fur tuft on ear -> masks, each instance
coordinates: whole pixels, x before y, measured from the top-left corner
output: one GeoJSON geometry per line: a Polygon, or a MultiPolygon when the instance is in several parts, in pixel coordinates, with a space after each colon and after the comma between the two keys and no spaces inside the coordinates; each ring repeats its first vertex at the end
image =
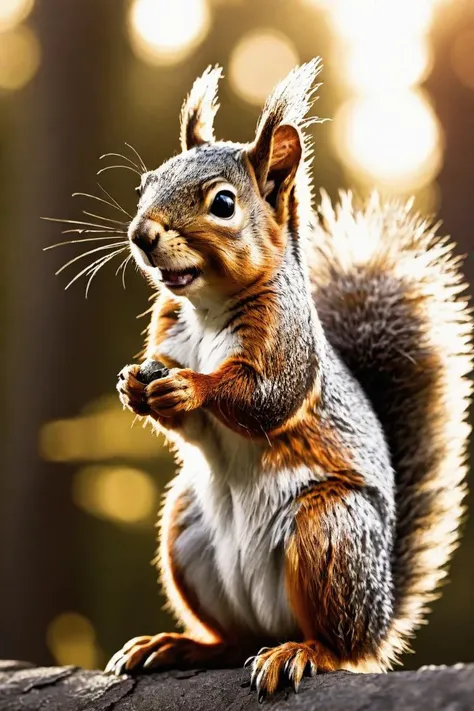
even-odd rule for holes
{"type": "Polygon", "coordinates": [[[184,151],[201,144],[214,141],[213,122],[219,106],[217,99],[218,82],[222,75],[222,68],[217,65],[213,67],[209,66],[200,77],[196,79],[190,92],[181,109],[180,124],[180,141],[182,150],[184,151]]]}
{"type": "Polygon", "coordinates": [[[302,128],[320,120],[316,117],[304,120],[315,100],[315,93],[322,84],[315,84],[315,79],[322,69],[322,59],[318,57],[309,62],[294,68],[275,88],[267,100],[257,125],[257,139],[259,134],[269,123],[276,127],[283,123],[291,124],[299,128],[302,128]]]}
{"type": "Polygon", "coordinates": [[[315,100],[315,94],[320,85],[314,82],[322,67],[321,58],[316,58],[292,70],[286,78],[276,86],[266,102],[258,122],[255,141],[248,150],[248,157],[252,165],[262,195],[275,207],[279,191],[282,198],[291,190],[302,157],[302,169],[305,173],[306,186],[310,183],[308,160],[311,154],[308,138],[304,133],[304,128],[322,120],[316,117],[305,118],[315,100]],[[275,174],[279,177],[280,185],[275,180],[275,174]]]}

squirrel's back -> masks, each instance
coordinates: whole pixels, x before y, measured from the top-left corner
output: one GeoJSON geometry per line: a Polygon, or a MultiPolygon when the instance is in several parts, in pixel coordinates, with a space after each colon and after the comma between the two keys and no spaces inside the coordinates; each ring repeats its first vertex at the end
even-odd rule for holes
{"type": "Polygon", "coordinates": [[[384,429],[396,475],[396,532],[393,562],[395,593],[394,621],[380,658],[386,667],[406,649],[406,640],[421,623],[427,604],[433,599],[457,540],[465,493],[466,447],[469,431],[465,415],[472,387],[467,375],[471,368],[470,344],[471,322],[457,257],[453,257],[453,245],[447,238],[436,235],[437,228],[410,211],[410,207],[390,202],[383,204],[375,194],[364,209],[355,209],[350,195],[342,195],[340,204],[334,210],[328,197],[323,194],[312,254],[311,277],[317,309],[327,337],[364,388],[384,429]]]}

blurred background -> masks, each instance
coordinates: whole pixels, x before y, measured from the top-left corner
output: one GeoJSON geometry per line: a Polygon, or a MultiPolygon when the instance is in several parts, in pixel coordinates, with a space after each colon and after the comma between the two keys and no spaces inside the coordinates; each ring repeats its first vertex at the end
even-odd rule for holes
{"type": "MultiPolygon", "coordinates": [[[[99,667],[130,636],[172,629],[172,620],[164,613],[153,566],[156,510],[175,465],[159,438],[133,424],[132,414],[122,411],[115,394],[116,373],[140,350],[146,325],[149,291],[131,264],[125,273],[126,291],[122,284],[126,252],[114,255],[91,283],[87,300],[83,295],[96,258],[109,255],[109,248],[76,260],[55,278],[55,272],[70,259],[97,246],[115,244],[114,228],[135,209],[137,177],[132,169],[107,170],[97,178],[96,170],[116,164],[132,167],[136,149],[151,169],[178,150],[178,117],[181,104],[195,77],[209,64],[220,63],[226,68],[216,129],[218,137],[240,141],[251,140],[260,107],[273,85],[297,63],[321,54],[325,64],[316,112],[333,120],[314,127],[314,183],[336,197],[338,189],[350,186],[363,197],[375,184],[384,194],[411,195],[422,212],[437,212],[466,255],[466,279],[473,284],[474,122],[474,3],[470,0],[14,0],[0,0],[0,314],[3,364],[0,499],[0,657],[99,667]],[[82,225],[40,221],[40,215],[103,224],[95,215],[104,215],[111,230],[82,236],[114,239],[41,251],[61,240],[61,229],[81,229],[82,225]],[[98,195],[107,203],[71,194],[78,191],[98,195]],[[64,287],[84,269],[83,274],[64,292],[64,287]],[[124,152],[125,158],[99,155],[124,152]]],[[[408,666],[474,660],[474,525],[470,520],[451,569],[451,581],[414,644],[416,654],[406,658],[408,666]]],[[[67,233],[63,238],[81,238],[81,233],[67,233]]]]}

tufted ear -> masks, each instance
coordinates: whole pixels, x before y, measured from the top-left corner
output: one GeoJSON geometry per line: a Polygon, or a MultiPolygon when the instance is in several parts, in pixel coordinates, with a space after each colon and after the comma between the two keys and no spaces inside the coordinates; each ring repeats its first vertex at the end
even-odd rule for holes
{"type": "Polygon", "coordinates": [[[204,143],[215,141],[213,126],[215,116],[219,107],[217,96],[218,82],[222,75],[222,68],[216,65],[215,67],[208,67],[200,78],[196,79],[190,92],[182,107],[180,121],[180,137],[181,147],[183,151],[204,143]]]}
{"type": "MultiPolygon", "coordinates": [[[[283,224],[288,218],[288,206],[299,165],[309,158],[310,152],[303,129],[318,118],[305,119],[314,99],[314,95],[319,85],[315,85],[315,79],[321,68],[321,61],[317,58],[310,62],[294,69],[274,90],[266,102],[257,126],[256,138],[247,151],[248,158],[253,168],[261,194],[275,209],[277,221],[283,224]]],[[[309,165],[303,165],[306,172],[306,182],[309,183],[309,165]]]]}

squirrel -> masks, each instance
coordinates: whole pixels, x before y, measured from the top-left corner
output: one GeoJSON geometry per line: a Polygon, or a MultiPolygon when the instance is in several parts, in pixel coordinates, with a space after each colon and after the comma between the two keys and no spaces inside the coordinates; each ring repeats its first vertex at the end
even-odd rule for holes
{"type": "Polygon", "coordinates": [[[453,243],[407,205],[373,195],[364,207],[356,207],[350,194],[343,193],[336,208],[325,193],[314,210],[310,171],[311,146],[305,127],[319,119],[306,118],[314,100],[321,63],[317,58],[292,70],[267,99],[252,142],[244,144],[216,140],[213,129],[221,67],[209,67],[195,83],[181,110],[180,153],[141,177],[137,212],[128,229],[131,252],[156,293],[143,356],[146,362],[126,366],[118,376],[121,403],[165,433],[176,448],[182,467],[167,491],[161,517],[158,565],[168,604],[185,631],[134,638],[112,657],[105,671],[117,674],[163,669],[247,665],[260,701],[286,683],[297,691],[304,675],[335,670],[385,671],[398,660],[428,610],[458,540],[465,490],[467,426],[466,409],[470,398],[471,318],[453,243]]]}

